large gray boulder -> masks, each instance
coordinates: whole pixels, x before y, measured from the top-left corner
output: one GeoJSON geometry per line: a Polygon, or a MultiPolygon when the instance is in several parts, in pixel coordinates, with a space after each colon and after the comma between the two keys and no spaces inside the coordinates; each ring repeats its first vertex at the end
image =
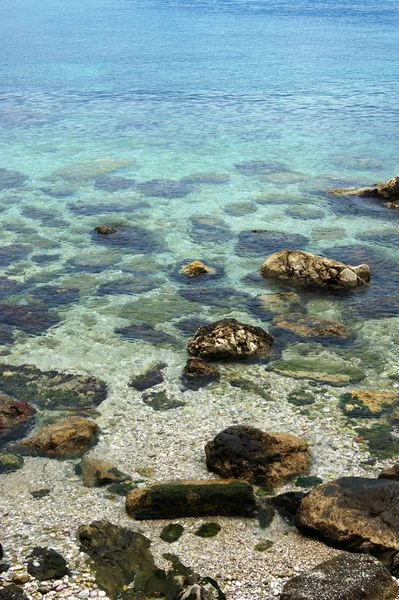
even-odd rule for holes
{"type": "Polygon", "coordinates": [[[293,283],[304,285],[313,285],[334,288],[352,288],[365,285],[370,282],[370,270],[367,264],[363,264],[358,266],[346,265],[338,261],[306,252],[297,250],[283,249],[269,256],[262,265],[260,271],[263,277],[284,280],[288,280],[293,283]]]}
{"type": "Polygon", "coordinates": [[[393,600],[399,596],[399,585],[392,577],[387,569],[380,563],[369,556],[355,555],[345,553],[335,558],[325,561],[309,571],[291,579],[285,584],[280,600],[349,600],[393,600]]]}

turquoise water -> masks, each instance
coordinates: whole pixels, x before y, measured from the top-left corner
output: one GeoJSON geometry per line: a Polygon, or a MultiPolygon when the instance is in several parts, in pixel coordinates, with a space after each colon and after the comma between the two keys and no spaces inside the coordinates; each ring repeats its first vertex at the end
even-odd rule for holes
{"type": "Polygon", "coordinates": [[[3,0],[0,6],[0,50],[1,60],[0,124],[0,205],[2,213],[1,302],[37,308],[33,316],[17,318],[3,307],[2,353],[52,366],[82,368],[91,372],[116,371],[133,351],[138,365],[162,351],[176,364],[176,377],[185,359],[186,337],[176,325],[183,316],[209,320],[230,316],[268,327],[268,321],[251,309],[251,299],[276,287],[246,276],[258,270],[266,254],[291,244],[349,262],[370,262],[374,285],[356,297],[304,296],[310,313],[348,321],[357,331],[357,341],[341,351],[348,360],[363,360],[372,380],[395,373],[397,358],[399,298],[398,213],[372,200],[330,198],[326,192],[332,187],[367,184],[393,177],[398,171],[397,127],[399,6],[396,1],[351,3],[341,1],[263,2],[254,0],[174,1],[103,0],[80,2],[3,0]],[[199,258],[216,265],[224,276],[207,285],[189,286],[178,274],[180,260],[199,258]],[[97,224],[125,225],[126,237],[104,239],[92,233],[97,224]],[[115,330],[145,323],[147,340],[135,341],[115,330]],[[304,236],[299,238],[269,236],[264,246],[250,236],[253,229],[304,236]],[[149,326],[175,337],[155,340],[149,326]]]}

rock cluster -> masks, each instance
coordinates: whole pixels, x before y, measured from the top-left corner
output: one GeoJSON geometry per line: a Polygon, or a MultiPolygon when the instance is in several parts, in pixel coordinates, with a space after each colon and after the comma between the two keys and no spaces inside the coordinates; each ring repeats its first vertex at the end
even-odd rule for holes
{"type": "Polygon", "coordinates": [[[396,176],[385,182],[379,182],[374,185],[375,186],[354,188],[341,188],[333,189],[329,191],[330,194],[351,196],[373,197],[385,200],[384,205],[389,208],[399,208],[399,176],[396,176]]]}
{"type": "Polygon", "coordinates": [[[283,249],[267,257],[260,270],[262,275],[266,278],[272,278],[288,280],[292,283],[307,285],[325,286],[335,288],[351,288],[366,285],[370,280],[370,271],[368,266],[364,264],[357,266],[346,265],[338,261],[298,250],[283,249]]]}

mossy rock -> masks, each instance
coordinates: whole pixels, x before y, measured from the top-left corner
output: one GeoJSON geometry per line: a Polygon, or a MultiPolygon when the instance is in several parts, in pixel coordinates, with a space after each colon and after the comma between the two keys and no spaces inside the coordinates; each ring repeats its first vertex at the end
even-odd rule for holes
{"type": "Polygon", "coordinates": [[[291,404],[298,407],[308,406],[315,403],[315,399],[314,394],[305,390],[301,388],[291,392],[287,397],[287,401],[291,404]]]}
{"type": "Polygon", "coordinates": [[[349,365],[336,364],[323,360],[304,358],[305,359],[298,358],[291,360],[280,360],[268,366],[269,370],[281,375],[298,379],[308,379],[336,386],[341,386],[360,381],[365,378],[365,373],[361,368],[348,366],[349,365]]]}
{"type": "Polygon", "coordinates": [[[195,533],[196,536],[204,538],[211,538],[216,536],[221,530],[221,526],[217,523],[206,523],[201,526],[200,527],[195,533]]]}
{"type": "Polygon", "coordinates": [[[31,365],[13,366],[4,364],[0,371],[0,389],[10,395],[24,401],[48,410],[78,410],[91,408],[100,404],[107,397],[107,385],[99,379],[92,376],[68,374],[55,371],[43,371],[31,365]]]}
{"type": "Polygon", "coordinates": [[[367,440],[370,453],[380,459],[387,459],[399,454],[399,438],[392,436],[392,426],[390,425],[381,423],[373,425],[371,428],[357,428],[357,434],[367,440]]]}
{"type": "Polygon", "coordinates": [[[295,481],[295,485],[299,487],[305,488],[307,489],[315,487],[318,485],[323,483],[322,479],[316,476],[300,476],[302,477],[298,477],[295,481]]]}
{"type": "Polygon", "coordinates": [[[270,550],[270,549],[274,544],[274,542],[270,540],[262,540],[262,541],[256,544],[254,548],[256,552],[264,552],[270,550]]]}
{"type": "Polygon", "coordinates": [[[340,407],[343,411],[345,415],[353,417],[380,417],[382,414],[390,412],[399,405],[399,396],[396,392],[372,390],[356,390],[343,394],[340,401],[340,407]]]}
{"type": "Polygon", "coordinates": [[[133,491],[127,496],[126,509],[129,515],[139,520],[148,519],[166,519],[186,517],[213,516],[219,515],[226,516],[252,516],[256,510],[256,504],[252,486],[245,482],[236,480],[216,480],[212,481],[205,480],[199,481],[166,482],[133,491]]]}
{"type": "Polygon", "coordinates": [[[4,474],[8,473],[13,472],[23,467],[24,463],[24,459],[22,457],[12,453],[0,452],[0,474],[4,474]]]}
{"type": "Polygon", "coordinates": [[[159,411],[164,411],[182,407],[185,406],[185,402],[169,396],[165,391],[160,391],[158,392],[150,392],[146,394],[143,394],[143,402],[154,410],[159,411]]]}
{"type": "Polygon", "coordinates": [[[44,488],[34,491],[31,492],[32,497],[36,499],[41,499],[48,496],[51,492],[52,491],[48,488],[44,488]]]}
{"type": "Polygon", "coordinates": [[[129,481],[126,481],[114,483],[108,486],[107,491],[109,494],[113,494],[121,496],[127,496],[129,492],[133,490],[133,489],[137,489],[137,484],[128,480],[129,481]]]}
{"type": "Polygon", "coordinates": [[[164,541],[168,543],[173,543],[180,538],[184,531],[184,527],[179,524],[173,523],[164,527],[159,537],[164,541]]]}

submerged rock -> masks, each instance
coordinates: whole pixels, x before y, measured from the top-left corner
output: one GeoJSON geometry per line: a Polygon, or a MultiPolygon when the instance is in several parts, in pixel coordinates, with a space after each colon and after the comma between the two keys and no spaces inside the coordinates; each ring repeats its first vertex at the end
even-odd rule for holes
{"type": "Polygon", "coordinates": [[[99,459],[94,459],[86,457],[85,456],[75,468],[75,473],[82,476],[84,486],[91,488],[104,486],[113,483],[123,482],[130,479],[129,475],[120,471],[111,462],[99,459]]]}
{"type": "Polygon", "coordinates": [[[135,180],[118,176],[109,176],[105,175],[100,177],[95,180],[95,188],[103,190],[112,193],[132,188],[136,184],[135,180]]]}
{"type": "Polygon", "coordinates": [[[325,341],[330,342],[336,340],[344,341],[350,339],[353,335],[344,324],[330,320],[322,319],[314,315],[304,315],[300,313],[292,313],[289,315],[279,316],[274,318],[271,324],[271,330],[276,336],[283,335],[297,337],[304,339],[313,338],[321,342],[325,341]]]}
{"type": "Polygon", "coordinates": [[[234,236],[230,229],[222,219],[206,217],[193,217],[191,221],[192,225],[190,234],[194,241],[201,244],[209,242],[214,242],[220,244],[220,243],[229,241],[234,236]]]}
{"type": "Polygon", "coordinates": [[[27,258],[32,251],[32,247],[28,245],[15,243],[17,244],[11,244],[7,246],[3,246],[0,250],[0,267],[6,267],[12,265],[16,262],[27,258]]]}
{"type": "Polygon", "coordinates": [[[17,447],[20,451],[33,456],[46,456],[50,458],[61,458],[66,459],[79,457],[97,442],[97,438],[99,430],[98,425],[92,421],[81,417],[68,417],[62,421],[53,425],[46,426],[37,433],[30,437],[20,442],[17,447]]]}
{"type": "Polygon", "coordinates": [[[63,167],[55,171],[54,175],[67,180],[73,181],[94,179],[112,172],[124,167],[132,165],[133,160],[120,158],[109,157],[107,158],[99,158],[91,160],[83,160],[63,167]]]}
{"type": "Polygon", "coordinates": [[[387,479],[392,480],[399,481],[399,464],[396,464],[390,467],[387,467],[381,471],[381,472],[378,476],[379,479],[387,479]]]}
{"type": "Polygon", "coordinates": [[[80,297],[79,288],[68,288],[61,286],[46,285],[44,286],[39,286],[32,290],[30,294],[31,298],[37,301],[46,308],[55,308],[78,301],[80,297]]]}
{"type": "Polygon", "coordinates": [[[181,563],[177,557],[168,554],[163,556],[172,562],[172,569],[167,572],[157,568],[150,549],[151,541],[143,535],[122,527],[118,527],[105,521],[96,521],[89,525],[84,525],[79,528],[78,537],[85,551],[93,561],[98,586],[105,591],[112,600],[135,598],[165,598],[165,600],[189,599],[226,600],[216,581],[208,577],[202,578],[181,563]]]}
{"type": "Polygon", "coordinates": [[[348,600],[392,600],[399,595],[399,585],[392,577],[387,569],[378,561],[370,557],[346,553],[317,565],[316,567],[289,580],[284,586],[280,600],[348,600]]]}
{"type": "Polygon", "coordinates": [[[0,190],[6,190],[23,186],[28,179],[26,175],[20,172],[15,171],[11,171],[4,168],[0,168],[0,190]]]}
{"type": "Polygon", "coordinates": [[[241,323],[235,319],[225,319],[215,322],[210,325],[200,327],[188,344],[188,350],[189,354],[205,359],[230,359],[243,358],[253,356],[266,356],[270,353],[271,347],[275,338],[262,328],[241,323]]]}
{"type": "Polygon", "coordinates": [[[248,160],[246,161],[242,161],[234,164],[234,166],[241,174],[251,176],[268,175],[274,173],[279,173],[290,170],[285,164],[278,161],[270,160],[248,160]]]}
{"type": "Polygon", "coordinates": [[[97,293],[99,296],[124,294],[129,295],[134,295],[144,293],[160,287],[161,281],[151,277],[137,273],[133,276],[127,276],[123,278],[110,281],[100,284],[97,289],[97,293]]]}
{"type": "Polygon", "coordinates": [[[24,305],[0,304],[0,325],[3,325],[17,328],[29,334],[36,335],[41,334],[58,323],[61,320],[58,314],[47,309],[35,306],[24,305]]]}
{"type": "Polygon", "coordinates": [[[18,401],[4,394],[0,394],[0,441],[3,443],[11,439],[15,439],[23,436],[29,426],[33,416],[36,411],[31,405],[26,402],[18,401]]]}
{"type": "Polygon", "coordinates": [[[145,228],[134,225],[123,225],[110,235],[98,235],[96,231],[93,234],[93,242],[106,245],[113,247],[120,248],[142,254],[150,254],[167,251],[164,244],[160,239],[158,239],[155,233],[145,228]]]}
{"type": "Polygon", "coordinates": [[[149,368],[146,372],[140,375],[135,376],[129,381],[128,386],[133,388],[139,391],[143,391],[164,382],[164,377],[162,371],[167,365],[164,363],[158,363],[153,367],[149,368]]]}
{"type": "MultiPolygon", "coordinates": [[[[0,474],[4,474],[6,473],[13,472],[23,467],[24,463],[24,459],[21,457],[15,454],[4,452],[0,452],[0,474]]],[[[0,558],[1,560],[1,555],[0,558]]]]}
{"type": "Polygon", "coordinates": [[[204,523],[204,524],[200,526],[198,530],[193,534],[197,536],[197,537],[206,538],[211,538],[216,536],[221,530],[221,526],[217,523],[204,523]]]}
{"type": "Polygon", "coordinates": [[[185,197],[191,193],[194,189],[193,186],[186,182],[167,179],[155,179],[153,180],[147,181],[137,184],[137,190],[142,193],[146,197],[159,197],[168,199],[181,198],[185,197]]]}
{"type": "Polygon", "coordinates": [[[22,588],[16,585],[12,584],[8,586],[0,589],[0,600],[28,600],[28,596],[25,595],[22,588]]]}
{"type": "Polygon", "coordinates": [[[173,543],[180,538],[184,531],[184,527],[179,524],[172,523],[164,527],[159,537],[164,541],[168,543],[173,543]]]}
{"type": "Polygon", "coordinates": [[[399,550],[399,482],[380,479],[371,479],[356,477],[345,477],[314,488],[303,500],[298,510],[296,523],[298,528],[306,534],[313,535],[333,546],[358,552],[370,553],[376,556],[392,568],[395,556],[399,550]]]}
{"type": "Polygon", "coordinates": [[[128,514],[138,520],[149,519],[166,519],[184,517],[213,516],[217,515],[230,516],[252,516],[256,509],[256,505],[252,487],[247,482],[230,480],[220,481],[205,481],[187,481],[156,484],[150,487],[134,490],[127,495],[126,508],[128,514]]]}
{"type": "Polygon", "coordinates": [[[173,336],[162,331],[155,329],[148,324],[143,323],[141,324],[135,324],[122,328],[118,328],[114,331],[126,340],[141,340],[156,346],[165,344],[174,345],[178,342],[173,336]]]}
{"type": "Polygon", "coordinates": [[[399,393],[392,391],[385,391],[361,389],[342,394],[340,405],[345,415],[355,417],[380,417],[382,414],[392,412],[394,408],[399,405],[399,393]]]}
{"type": "Polygon", "coordinates": [[[235,252],[238,256],[245,257],[255,257],[264,255],[286,247],[299,248],[305,247],[309,239],[301,234],[291,233],[286,233],[260,229],[256,230],[244,231],[239,234],[235,252]]]}
{"type": "Polygon", "coordinates": [[[337,363],[323,359],[298,357],[293,359],[279,360],[269,365],[269,370],[288,377],[293,377],[299,379],[309,379],[314,381],[323,382],[327,384],[339,386],[360,381],[365,378],[365,373],[361,368],[344,364],[337,363]]]}
{"type": "Polygon", "coordinates": [[[309,285],[326,286],[334,288],[350,288],[365,285],[370,282],[370,271],[368,266],[364,264],[356,267],[349,265],[320,256],[301,251],[284,249],[269,256],[263,264],[261,268],[261,274],[266,278],[276,278],[304,285],[309,285]]]}
{"type": "MultiPolygon", "coordinates": [[[[222,307],[230,309],[233,305],[236,309],[241,307],[244,309],[245,306],[250,297],[247,293],[238,291],[234,288],[220,287],[194,287],[180,289],[178,293],[183,298],[192,302],[213,306],[222,307]]],[[[201,278],[188,280],[189,282],[202,280],[202,276],[201,278]]],[[[206,275],[206,277],[212,277],[214,276],[206,275]]]]}
{"type": "Polygon", "coordinates": [[[225,478],[240,478],[256,484],[280,485],[287,479],[306,470],[310,464],[310,452],[308,444],[297,437],[286,433],[267,433],[249,426],[243,425],[239,426],[232,426],[221,432],[210,442],[206,444],[205,448],[207,468],[225,478]]]}
{"type": "Polygon", "coordinates": [[[184,368],[182,376],[182,381],[188,389],[198,389],[220,379],[220,373],[216,367],[210,365],[200,358],[189,358],[184,368]]]}
{"type": "Polygon", "coordinates": [[[86,409],[100,404],[107,397],[107,386],[102,380],[90,376],[61,373],[56,371],[43,371],[31,365],[16,366],[12,365],[3,365],[0,371],[0,389],[25,401],[31,402],[40,407],[52,410],[73,409],[86,409]]]}
{"type": "Polygon", "coordinates": [[[268,320],[272,319],[275,315],[280,315],[294,312],[295,313],[306,313],[306,308],[299,295],[293,292],[282,292],[284,293],[265,294],[259,295],[252,299],[248,303],[248,308],[257,316],[263,319],[268,320]]]}
{"type": "Polygon", "coordinates": [[[187,184],[194,184],[217,185],[229,183],[230,177],[228,174],[219,173],[215,172],[200,172],[191,174],[180,179],[180,182],[187,184]]]}
{"type": "Polygon", "coordinates": [[[155,392],[155,391],[143,394],[143,402],[154,410],[159,411],[164,411],[182,407],[185,406],[185,402],[176,398],[173,396],[169,396],[166,391],[162,390],[163,391],[155,392]]]}
{"type": "Polygon", "coordinates": [[[67,564],[63,556],[51,548],[39,547],[34,547],[28,558],[27,569],[28,573],[40,581],[45,581],[53,579],[60,579],[66,575],[68,571],[67,564]]]}

